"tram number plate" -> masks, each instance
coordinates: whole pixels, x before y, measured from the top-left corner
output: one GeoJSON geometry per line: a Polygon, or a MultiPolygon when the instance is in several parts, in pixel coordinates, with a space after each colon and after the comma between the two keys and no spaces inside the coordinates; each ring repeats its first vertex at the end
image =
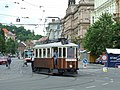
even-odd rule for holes
{"type": "Polygon", "coordinates": [[[66,59],[66,61],[77,61],[77,59],[66,59]]]}

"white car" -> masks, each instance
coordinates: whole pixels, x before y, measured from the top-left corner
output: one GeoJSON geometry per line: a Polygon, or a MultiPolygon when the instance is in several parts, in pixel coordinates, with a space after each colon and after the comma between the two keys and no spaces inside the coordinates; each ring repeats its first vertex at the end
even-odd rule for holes
{"type": "Polygon", "coordinates": [[[7,57],[5,56],[0,56],[0,65],[6,64],[7,62],[7,57]]]}

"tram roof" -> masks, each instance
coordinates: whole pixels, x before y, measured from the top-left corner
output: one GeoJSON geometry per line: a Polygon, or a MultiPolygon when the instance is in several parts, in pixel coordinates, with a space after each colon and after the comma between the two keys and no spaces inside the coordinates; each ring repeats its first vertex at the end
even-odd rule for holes
{"type": "Polygon", "coordinates": [[[38,45],[37,45],[32,48],[41,48],[54,47],[69,47],[70,46],[77,47],[78,45],[73,43],[63,44],[60,42],[54,42],[56,43],[51,43],[38,45]]]}

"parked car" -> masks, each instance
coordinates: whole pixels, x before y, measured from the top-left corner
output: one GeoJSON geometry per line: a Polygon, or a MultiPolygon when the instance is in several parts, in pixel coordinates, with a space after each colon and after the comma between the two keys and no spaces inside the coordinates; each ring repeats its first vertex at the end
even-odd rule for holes
{"type": "Polygon", "coordinates": [[[2,55],[0,55],[0,65],[6,64],[7,62],[7,57],[2,55]]]}

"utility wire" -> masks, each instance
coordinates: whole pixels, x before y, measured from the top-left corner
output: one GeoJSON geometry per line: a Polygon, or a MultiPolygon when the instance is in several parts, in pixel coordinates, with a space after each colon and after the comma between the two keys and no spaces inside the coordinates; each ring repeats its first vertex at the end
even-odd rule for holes
{"type": "Polygon", "coordinates": [[[39,6],[28,2],[24,0],[21,0],[28,4],[35,7],[39,7],[40,8],[45,6],[39,6]]]}
{"type": "Polygon", "coordinates": [[[17,16],[16,16],[5,14],[0,14],[0,15],[5,16],[15,17],[19,17],[17,16]]]}

